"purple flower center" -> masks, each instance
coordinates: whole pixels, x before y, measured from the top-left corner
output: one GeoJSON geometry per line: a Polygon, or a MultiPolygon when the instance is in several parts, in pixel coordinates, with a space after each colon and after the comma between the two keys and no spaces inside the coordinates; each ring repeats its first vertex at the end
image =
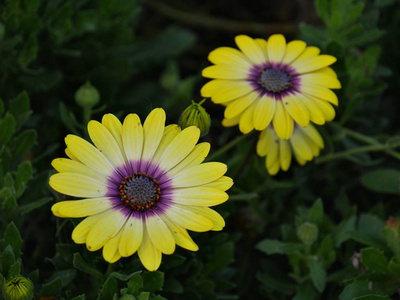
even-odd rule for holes
{"type": "Polygon", "coordinates": [[[274,93],[280,93],[292,87],[293,85],[291,81],[291,77],[288,73],[283,70],[276,69],[272,68],[267,68],[260,71],[260,76],[258,82],[266,91],[274,93]]]}
{"type": "Polygon", "coordinates": [[[119,186],[119,191],[121,202],[134,210],[139,211],[151,210],[158,201],[161,195],[161,190],[158,181],[151,176],[143,172],[144,173],[135,173],[132,175],[128,176],[123,180],[119,186]]]}

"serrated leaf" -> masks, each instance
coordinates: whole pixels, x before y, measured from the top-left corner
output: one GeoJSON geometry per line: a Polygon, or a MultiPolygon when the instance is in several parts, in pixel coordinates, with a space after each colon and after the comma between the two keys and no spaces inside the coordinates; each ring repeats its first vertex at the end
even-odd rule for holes
{"type": "Polygon", "coordinates": [[[156,272],[144,272],[142,276],[143,276],[143,286],[144,290],[151,292],[161,291],[164,283],[164,273],[159,271],[154,271],[156,272]]]}
{"type": "Polygon", "coordinates": [[[303,245],[299,243],[284,243],[278,240],[275,240],[267,239],[262,241],[256,245],[256,248],[264,252],[269,255],[274,254],[291,254],[296,252],[302,249],[305,249],[303,245]]]}
{"type": "Polygon", "coordinates": [[[75,268],[83,272],[96,277],[100,278],[102,277],[102,273],[87,263],[86,262],[79,253],[75,253],[73,257],[73,264],[75,268]]]}
{"type": "Polygon", "coordinates": [[[36,144],[36,139],[37,135],[35,130],[31,129],[29,129],[22,132],[15,138],[13,148],[13,153],[12,153],[14,158],[18,158],[19,156],[24,155],[36,144]]]}
{"type": "Polygon", "coordinates": [[[143,287],[143,279],[141,274],[137,272],[135,274],[134,272],[127,285],[128,289],[128,293],[134,295],[138,294],[140,289],[143,287]]]}
{"type": "Polygon", "coordinates": [[[19,128],[24,124],[29,117],[31,113],[30,106],[30,102],[28,94],[24,91],[16,96],[16,97],[10,100],[9,103],[10,107],[9,108],[10,113],[14,116],[16,123],[16,127],[19,128]]]}
{"type": "Polygon", "coordinates": [[[371,247],[369,248],[365,248],[361,250],[361,260],[364,265],[367,269],[369,271],[379,272],[383,273],[387,272],[388,264],[387,258],[385,256],[381,250],[371,247]]]}
{"type": "Polygon", "coordinates": [[[112,277],[109,277],[105,282],[102,287],[101,292],[101,299],[106,299],[104,300],[113,299],[114,295],[118,292],[118,283],[116,279],[112,277]]]}
{"type": "Polygon", "coordinates": [[[42,289],[40,293],[41,296],[55,296],[61,291],[62,287],[62,281],[60,277],[58,277],[45,284],[43,284],[42,289]]]}
{"type": "Polygon", "coordinates": [[[17,198],[22,195],[25,189],[26,185],[27,182],[32,179],[33,174],[31,162],[30,161],[26,161],[21,164],[18,167],[16,175],[15,188],[16,192],[16,196],[17,198]]]}
{"type": "Polygon", "coordinates": [[[382,169],[371,171],[365,174],[361,178],[361,182],[366,188],[375,192],[394,194],[399,195],[400,193],[400,171],[392,169],[382,169]]]}
{"type": "Polygon", "coordinates": [[[2,255],[0,256],[2,267],[2,272],[5,274],[7,274],[11,266],[13,265],[15,261],[15,257],[14,252],[10,244],[7,246],[6,246],[2,253],[2,255]]]}
{"type": "Polygon", "coordinates": [[[18,229],[12,221],[11,223],[9,223],[4,233],[3,239],[2,240],[2,244],[5,246],[9,245],[12,247],[14,254],[16,258],[19,258],[21,254],[21,250],[22,242],[23,242],[18,229]]]}
{"type": "Polygon", "coordinates": [[[5,144],[10,141],[10,140],[14,133],[16,129],[16,123],[14,117],[9,113],[7,113],[5,117],[1,120],[0,121],[0,146],[5,144]]]}
{"type": "Polygon", "coordinates": [[[313,205],[310,209],[309,213],[309,217],[308,221],[317,225],[320,225],[322,222],[324,215],[324,211],[323,204],[321,199],[318,199],[313,205]]]}
{"type": "Polygon", "coordinates": [[[341,294],[339,295],[339,299],[342,300],[353,300],[359,297],[371,294],[371,290],[369,288],[368,284],[368,280],[356,280],[351,283],[345,287],[341,294]]]}
{"type": "Polygon", "coordinates": [[[326,271],[323,266],[321,262],[313,259],[309,259],[308,264],[308,265],[310,272],[310,276],[313,283],[316,289],[321,293],[322,293],[325,288],[326,284],[326,271]]]}

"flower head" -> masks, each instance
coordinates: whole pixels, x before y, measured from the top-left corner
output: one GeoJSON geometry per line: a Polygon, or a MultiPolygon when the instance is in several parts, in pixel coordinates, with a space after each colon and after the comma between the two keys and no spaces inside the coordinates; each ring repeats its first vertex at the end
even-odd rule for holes
{"type": "Polygon", "coordinates": [[[75,135],[68,135],[65,140],[67,146],[66,153],[70,159],[60,158],[53,160],[52,165],[59,173],[52,176],[49,181],[51,187],[61,193],[85,199],[59,202],[52,206],[52,212],[59,217],[86,218],[74,228],[72,238],[77,244],[86,244],[88,250],[95,251],[103,248],[103,256],[106,261],[113,263],[121,258],[130,256],[137,252],[142,263],[149,270],[157,270],[161,262],[161,254],[173,254],[176,244],[191,251],[197,251],[198,247],[189,236],[187,230],[202,232],[212,230],[222,230],[225,222],[220,215],[209,207],[225,202],[229,198],[225,192],[233,184],[232,180],[224,175],[227,169],[225,164],[214,162],[202,163],[211,148],[207,142],[197,144],[201,130],[193,126],[181,130],[178,125],[165,126],[165,111],[159,108],[153,110],[146,119],[143,126],[137,114],[129,114],[122,123],[112,114],[105,114],[101,122],[89,121],[88,132],[94,145],[75,135]]]}
{"type": "Polygon", "coordinates": [[[337,78],[336,74],[329,66],[336,61],[335,57],[328,55],[320,55],[320,50],[316,47],[311,46],[307,47],[305,42],[297,40],[287,43],[283,35],[276,34],[269,37],[268,41],[261,39],[253,39],[244,35],[240,35],[235,38],[236,43],[240,50],[228,47],[220,47],[211,52],[208,58],[214,65],[203,69],[202,76],[214,79],[203,86],[201,90],[202,97],[210,97],[214,103],[226,105],[224,124],[239,125],[240,132],[247,133],[254,129],[263,130],[272,122],[274,128],[280,139],[289,139],[293,131],[295,122],[302,127],[307,126],[310,121],[321,125],[335,117],[335,112],[331,104],[338,105],[338,98],[331,89],[339,89],[341,85],[337,78]]]}
{"type": "Polygon", "coordinates": [[[271,175],[277,174],[280,169],[286,172],[289,168],[292,161],[292,152],[300,165],[304,165],[307,161],[311,161],[315,157],[319,155],[320,150],[324,148],[324,143],[321,136],[312,124],[305,127],[298,126],[295,122],[293,134],[288,140],[283,140],[278,137],[272,125],[269,126],[261,132],[257,145],[257,152],[260,157],[266,156],[265,164],[268,171],[271,175]]]}
{"type": "Polygon", "coordinates": [[[33,294],[34,288],[33,284],[30,279],[26,278],[22,276],[15,276],[4,283],[3,289],[4,299],[9,300],[29,300],[33,298],[33,294]]]}
{"type": "Polygon", "coordinates": [[[210,116],[205,109],[201,106],[205,99],[199,103],[195,103],[192,99],[192,104],[187,107],[183,112],[179,120],[179,124],[183,129],[190,126],[197,126],[200,130],[201,137],[208,133],[211,122],[210,116]]]}

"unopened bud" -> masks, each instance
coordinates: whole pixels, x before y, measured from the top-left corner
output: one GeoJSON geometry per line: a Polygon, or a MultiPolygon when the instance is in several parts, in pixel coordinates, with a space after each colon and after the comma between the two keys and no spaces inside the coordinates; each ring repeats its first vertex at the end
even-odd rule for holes
{"type": "Polygon", "coordinates": [[[7,300],[30,300],[34,297],[33,296],[34,287],[31,281],[27,278],[21,276],[17,276],[12,278],[5,282],[3,289],[4,298],[7,300]]]}
{"type": "Polygon", "coordinates": [[[179,122],[180,127],[183,129],[190,126],[197,126],[200,130],[200,135],[203,136],[207,134],[211,123],[210,115],[206,111],[201,105],[205,100],[205,99],[199,103],[195,103],[192,99],[192,104],[185,109],[181,115],[179,122]]]}
{"type": "Polygon", "coordinates": [[[317,239],[318,237],[318,227],[314,224],[307,222],[305,222],[298,228],[297,233],[298,237],[304,244],[309,246],[313,244],[317,239]]]}
{"type": "Polygon", "coordinates": [[[86,107],[90,108],[97,104],[98,103],[100,99],[100,95],[97,89],[88,81],[77,90],[75,94],[75,99],[79,106],[86,107]]]}

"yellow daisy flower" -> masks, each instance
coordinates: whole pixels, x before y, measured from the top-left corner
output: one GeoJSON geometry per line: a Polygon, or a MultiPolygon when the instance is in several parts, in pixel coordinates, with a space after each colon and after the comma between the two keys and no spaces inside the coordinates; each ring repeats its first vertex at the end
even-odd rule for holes
{"type": "Polygon", "coordinates": [[[265,164],[269,174],[273,175],[277,174],[280,169],[287,171],[291,163],[293,153],[296,159],[300,165],[304,165],[307,161],[311,161],[315,157],[319,156],[320,150],[324,148],[324,143],[322,137],[312,124],[305,127],[298,126],[295,122],[293,134],[288,140],[283,140],[278,137],[272,125],[269,125],[266,129],[261,132],[257,145],[257,154],[262,157],[266,156],[265,164]]]}
{"type": "Polygon", "coordinates": [[[320,49],[312,46],[307,47],[305,42],[298,40],[287,43],[283,35],[276,34],[269,37],[268,41],[261,39],[253,39],[244,35],[236,36],[235,41],[240,50],[228,47],[221,47],[216,49],[209,54],[208,58],[214,65],[205,68],[202,72],[203,77],[215,79],[202,86],[201,93],[203,97],[210,97],[214,103],[226,105],[225,114],[226,122],[238,124],[241,132],[247,134],[253,129],[264,130],[272,122],[277,134],[280,139],[289,139],[293,131],[294,122],[305,128],[310,121],[321,125],[335,117],[335,111],[331,105],[338,105],[338,98],[331,89],[340,89],[341,85],[336,74],[329,66],[336,61],[335,57],[328,55],[320,55],[320,49]]]}
{"type": "Polygon", "coordinates": [[[136,114],[129,114],[122,123],[112,114],[105,114],[101,123],[91,120],[88,125],[88,132],[94,145],[75,135],[68,135],[65,139],[68,158],[57,158],[51,163],[58,173],[50,177],[49,184],[55,190],[66,195],[86,199],[60,202],[53,205],[52,211],[55,216],[66,218],[86,218],[73,229],[72,238],[76,244],[86,244],[88,250],[95,251],[103,248],[103,258],[112,264],[122,257],[132,256],[137,250],[140,260],[146,269],[153,271],[159,269],[162,254],[172,254],[175,250],[175,244],[192,251],[197,251],[198,247],[189,236],[187,230],[202,232],[213,230],[219,231],[225,226],[224,219],[216,212],[208,207],[225,202],[228,198],[226,191],[234,184],[231,178],[224,176],[227,170],[227,165],[216,162],[202,163],[210,149],[209,143],[197,143],[200,135],[200,130],[193,126],[181,130],[179,126],[174,124],[165,127],[165,111],[157,107],[149,114],[143,125],[136,114]]]}

